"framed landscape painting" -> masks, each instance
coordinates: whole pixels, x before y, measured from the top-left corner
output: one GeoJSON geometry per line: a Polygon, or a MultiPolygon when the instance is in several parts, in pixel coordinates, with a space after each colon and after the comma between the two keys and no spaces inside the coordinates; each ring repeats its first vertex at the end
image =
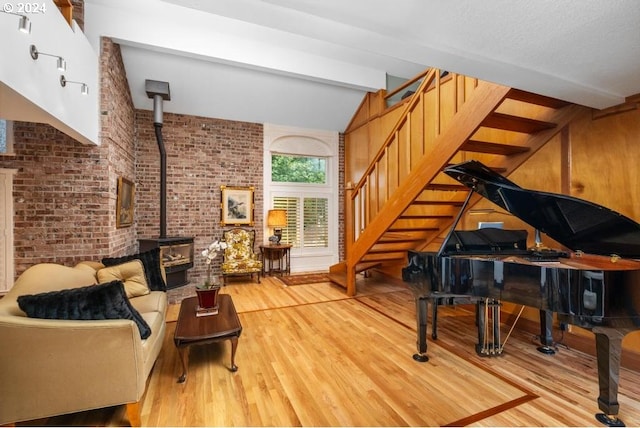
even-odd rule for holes
{"type": "Polygon", "coordinates": [[[253,216],[254,212],[254,187],[236,187],[221,185],[221,224],[224,226],[234,225],[235,226],[242,225],[253,226],[254,222],[253,216]]]}
{"type": "Polygon", "coordinates": [[[116,215],[116,227],[118,228],[130,226],[133,224],[134,214],[134,194],[135,186],[133,182],[123,177],[118,177],[116,215]]]}

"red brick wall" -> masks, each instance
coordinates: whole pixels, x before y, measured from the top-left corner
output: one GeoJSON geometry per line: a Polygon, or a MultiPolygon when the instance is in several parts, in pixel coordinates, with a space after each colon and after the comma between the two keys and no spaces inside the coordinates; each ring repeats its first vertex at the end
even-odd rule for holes
{"type": "MultiPolygon", "coordinates": [[[[188,272],[189,279],[196,283],[205,279],[206,267],[200,253],[214,239],[222,236],[220,203],[221,193],[220,186],[255,186],[255,204],[254,213],[256,236],[256,246],[263,241],[263,158],[263,124],[232,121],[174,114],[164,112],[162,132],[167,158],[167,236],[186,236],[195,238],[195,267],[188,272]]],[[[153,112],[145,110],[136,110],[137,137],[136,182],[136,219],[139,238],[157,238],[160,232],[159,215],[159,205],[160,156],[153,124],[153,112]]],[[[214,260],[214,272],[219,272],[220,256],[214,260]]]]}
{"type": "Polygon", "coordinates": [[[109,256],[117,256],[136,253],[137,245],[136,223],[128,227],[116,229],[117,180],[121,176],[135,183],[136,178],[135,151],[135,113],[119,45],[114,43],[109,38],[103,38],[101,42],[100,73],[101,96],[100,101],[101,125],[101,145],[104,149],[109,167],[104,179],[108,180],[108,191],[103,202],[111,215],[106,218],[105,222],[109,235],[109,256]]]}
{"type": "Polygon", "coordinates": [[[84,0],[73,0],[71,1],[73,8],[73,18],[81,29],[84,31],[84,0]]]}
{"type": "Polygon", "coordinates": [[[33,264],[41,262],[51,262],[72,265],[81,260],[93,258],[108,249],[108,241],[105,228],[101,227],[108,212],[102,201],[109,188],[104,178],[107,166],[100,148],[83,145],[48,125],[22,122],[14,122],[15,140],[15,157],[0,160],[0,166],[19,169],[14,178],[14,251],[17,275],[33,264]]]}

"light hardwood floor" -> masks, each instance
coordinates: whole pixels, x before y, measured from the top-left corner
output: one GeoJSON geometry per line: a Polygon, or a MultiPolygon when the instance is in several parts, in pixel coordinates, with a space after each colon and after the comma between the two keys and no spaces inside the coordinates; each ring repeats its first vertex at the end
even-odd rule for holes
{"type": "MultiPolygon", "coordinates": [[[[230,344],[226,342],[191,348],[188,382],[176,384],[181,366],[172,339],[178,305],[170,307],[165,343],[151,375],[142,405],[142,424],[149,426],[544,426],[594,426],[598,391],[595,358],[575,350],[560,348],[554,357],[538,353],[532,335],[515,330],[502,357],[482,359],[474,353],[475,331],[473,314],[467,307],[443,308],[440,313],[438,341],[429,341],[428,363],[418,363],[412,359],[415,349],[415,310],[412,292],[401,282],[358,279],[358,296],[349,299],[342,289],[329,283],[321,283],[287,287],[276,279],[266,277],[261,284],[235,281],[221,291],[232,296],[243,326],[236,357],[238,372],[230,373],[230,344]]],[[[19,425],[127,425],[124,406],[34,421],[19,425]]],[[[623,369],[620,382],[620,416],[628,426],[640,425],[640,374],[623,369]]]]}

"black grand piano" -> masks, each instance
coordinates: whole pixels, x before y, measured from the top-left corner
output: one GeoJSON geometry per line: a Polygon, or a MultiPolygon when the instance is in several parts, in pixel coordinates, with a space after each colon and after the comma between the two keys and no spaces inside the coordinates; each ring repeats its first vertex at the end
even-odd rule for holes
{"type": "Polygon", "coordinates": [[[552,317],[555,312],[560,323],[571,324],[592,331],[595,335],[599,388],[598,406],[603,413],[596,414],[597,421],[609,426],[625,426],[618,417],[619,407],[617,400],[622,338],[629,332],[640,329],[640,224],[603,206],[569,196],[524,189],[475,160],[445,168],[445,173],[472,189],[438,253],[409,252],[409,265],[403,269],[403,279],[409,282],[416,296],[418,339],[416,361],[427,361],[427,304],[432,303],[432,338],[437,338],[437,307],[443,304],[475,303],[478,332],[477,354],[485,356],[499,355],[503,348],[500,337],[500,302],[505,301],[540,309],[541,342],[540,351],[553,354],[552,317]],[[456,232],[456,227],[474,191],[536,229],[536,245],[527,248],[527,231],[492,228],[456,232]],[[567,248],[549,249],[540,244],[540,231],[567,248]]]}

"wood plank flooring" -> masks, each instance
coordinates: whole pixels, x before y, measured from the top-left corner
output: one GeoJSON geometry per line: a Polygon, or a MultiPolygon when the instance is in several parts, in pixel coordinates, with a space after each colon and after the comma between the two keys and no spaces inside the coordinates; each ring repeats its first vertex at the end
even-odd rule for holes
{"type": "MultiPolygon", "coordinates": [[[[142,405],[142,423],[147,426],[541,426],[594,426],[598,391],[595,358],[580,352],[562,347],[554,357],[537,353],[532,335],[514,330],[502,357],[480,358],[474,352],[475,332],[473,313],[466,307],[444,308],[440,311],[438,341],[429,341],[428,363],[415,363],[415,308],[412,294],[402,282],[358,278],[358,295],[352,298],[346,296],[343,289],[329,283],[288,286],[269,276],[260,283],[233,282],[221,291],[232,296],[243,326],[236,357],[238,372],[230,373],[230,346],[228,342],[191,348],[187,383],[175,383],[181,370],[180,362],[172,340],[178,305],[170,307],[165,343],[150,377],[142,405]]],[[[127,425],[124,406],[110,408],[24,423],[18,425],[127,425]]],[[[619,397],[621,408],[620,416],[628,426],[640,425],[640,374],[623,369],[621,375],[619,397]]]]}

